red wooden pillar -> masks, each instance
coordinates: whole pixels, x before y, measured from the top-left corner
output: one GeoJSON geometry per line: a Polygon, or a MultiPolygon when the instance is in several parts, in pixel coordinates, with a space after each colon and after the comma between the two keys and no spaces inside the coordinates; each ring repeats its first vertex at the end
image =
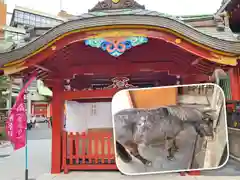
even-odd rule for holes
{"type": "Polygon", "coordinates": [[[52,103],[50,103],[49,106],[49,110],[50,112],[49,113],[51,118],[52,114],[52,103]]]}
{"type": "Polygon", "coordinates": [[[235,67],[237,68],[231,68],[233,69],[229,70],[230,82],[231,88],[232,100],[240,100],[240,79],[239,74],[240,76],[239,69],[240,68],[235,67]]]}
{"type": "Polygon", "coordinates": [[[64,114],[63,116],[64,110],[64,101],[62,97],[63,97],[63,85],[59,82],[55,84],[54,85],[52,89],[53,90],[52,105],[52,150],[52,156],[51,173],[56,174],[61,172],[61,158],[62,160],[61,154],[61,150],[62,150],[61,146],[63,126],[64,114]]]}

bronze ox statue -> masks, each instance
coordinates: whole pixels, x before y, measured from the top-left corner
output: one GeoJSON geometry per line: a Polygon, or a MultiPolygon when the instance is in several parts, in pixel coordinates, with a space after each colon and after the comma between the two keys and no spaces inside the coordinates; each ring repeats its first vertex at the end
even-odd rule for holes
{"type": "Polygon", "coordinates": [[[132,159],[131,155],[132,155],[141,161],[145,165],[150,165],[153,163],[146,159],[139,154],[138,148],[139,144],[143,144],[147,146],[152,144],[158,141],[164,141],[167,145],[168,154],[167,158],[173,161],[175,152],[179,150],[176,142],[176,138],[183,129],[188,125],[192,126],[201,137],[208,136],[213,136],[213,130],[212,126],[213,118],[213,110],[201,110],[191,107],[186,107],[178,105],[172,105],[170,106],[163,106],[158,108],[150,109],[139,109],[135,108],[123,110],[118,112],[114,115],[114,123],[116,143],[116,149],[117,153],[121,159],[125,162],[130,162],[132,159]],[[127,152],[130,151],[130,154],[127,152]]]}

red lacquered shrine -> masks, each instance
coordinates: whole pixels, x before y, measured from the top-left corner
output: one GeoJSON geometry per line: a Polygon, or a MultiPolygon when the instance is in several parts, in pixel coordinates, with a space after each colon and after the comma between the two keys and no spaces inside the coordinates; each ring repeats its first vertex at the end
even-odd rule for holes
{"type": "MultiPolygon", "coordinates": [[[[208,82],[214,70],[218,68],[231,72],[238,65],[237,61],[240,55],[240,43],[227,28],[218,25],[225,22],[211,16],[205,17],[195,17],[189,18],[168,16],[157,12],[148,10],[143,6],[132,0],[106,0],[100,2],[87,13],[77,17],[73,20],[64,23],[53,28],[35,40],[20,48],[15,49],[10,52],[0,53],[0,66],[6,75],[25,78],[37,70],[39,79],[43,80],[46,86],[53,90],[52,104],[53,126],[52,133],[52,173],[59,173],[63,170],[74,169],[117,169],[114,160],[114,154],[110,153],[103,157],[99,155],[86,155],[91,159],[107,159],[109,163],[87,164],[85,154],[81,156],[75,154],[77,146],[70,145],[69,150],[70,154],[66,152],[67,138],[75,140],[70,143],[78,143],[78,139],[84,139],[87,135],[71,134],[65,133],[63,129],[64,119],[64,100],[98,101],[111,101],[112,96],[120,89],[133,86],[138,87],[150,87],[168,85],[208,82]],[[82,163],[77,163],[76,159],[82,159],[82,163]]],[[[231,79],[233,87],[239,80],[231,79]]],[[[103,134],[102,136],[110,138],[111,134],[103,134]]]]}

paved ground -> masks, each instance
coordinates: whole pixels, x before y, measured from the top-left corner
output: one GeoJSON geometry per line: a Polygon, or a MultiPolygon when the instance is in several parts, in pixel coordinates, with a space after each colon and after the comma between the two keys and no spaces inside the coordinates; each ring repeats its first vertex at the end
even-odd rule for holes
{"type": "MultiPolygon", "coordinates": [[[[149,180],[147,179],[156,180],[169,180],[173,178],[176,180],[211,180],[215,177],[209,176],[180,176],[176,174],[154,175],[131,176],[124,176],[117,172],[73,172],[67,175],[62,174],[60,175],[44,175],[38,178],[37,180],[78,180],[82,179],[85,180],[91,179],[92,180],[105,180],[109,179],[120,180],[149,180]]],[[[238,180],[240,179],[239,177],[227,176],[217,176],[218,180],[238,180]]]]}
{"type": "MultiPolygon", "coordinates": [[[[182,177],[176,174],[160,175],[153,175],[135,176],[127,176],[123,175],[118,172],[73,172],[66,175],[63,174],[59,175],[44,175],[38,178],[37,180],[53,180],[51,179],[58,180],[77,180],[81,179],[88,180],[88,179],[95,180],[108,180],[106,179],[122,180],[145,180],[149,179],[156,180],[168,180],[172,178],[187,179],[189,178],[182,177]]],[[[189,179],[195,179],[194,177],[190,177],[189,179]]]]}
{"type": "Polygon", "coordinates": [[[217,176],[215,175],[220,176],[240,176],[240,158],[237,162],[235,159],[231,158],[230,158],[226,166],[223,167],[223,168],[212,171],[205,171],[201,174],[208,176],[217,176]]]}
{"type": "Polygon", "coordinates": [[[29,131],[28,132],[28,139],[31,140],[49,139],[51,139],[51,130],[49,129],[47,124],[45,123],[41,123],[39,128],[35,128],[29,131]]]}
{"type": "MultiPolygon", "coordinates": [[[[43,127],[39,129],[32,130],[28,133],[29,141],[28,139],[29,159],[29,178],[33,178],[39,180],[52,180],[50,179],[59,180],[68,180],[87,179],[91,178],[91,180],[98,179],[98,180],[105,179],[123,180],[124,179],[136,179],[143,180],[148,178],[162,180],[169,179],[172,177],[179,179],[185,178],[186,179],[209,179],[205,176],[195,177],[182,177],[177,173],[157,175],[147,176],[133,176],[135,177],[125,176],[122,175],[118,172],[73,172],[66,175],[62,174],[58,175],[50,175],[51,153],[51,132],[47,127],[43,127]]],[[[11,154],[11,156],[0,158],[0,180],[24,180],[25,154],[25,150],[24,148],[11,154]]],[[[223,175],[228,176],[232,175],[232,177],[218,177],[218,180],[224,179],[233,180],[237,180],[236,176],[240,176],[240,163],[231,159],[226,167],[219,170],[208,172],[204,171],[201,174],[209,176],[223,175]]],[[[0,155],[10,151],[8,149],[4,148],[0,148],[0,155]]]]}
{"type": "MultiPolygon", "coordinates": [[[[31,178],[35,178],[35,179],[45,173],[49,173],[50,171],[51,157],[51,135],[50,130],[46,127],[44,127],[40,129],[35,129],[28,132],[28,147],[29,177],[31,178]]],[[[23,148],[19,150],[14,152],[9,156],[4,158],[0,158],[0,179],[3,180],[20,180],[24,179],[25,161],[25,148],[23,148]]],[[[8,147],[9,148],[1,148],[0,151],[0,155],[7,154],[7,156],[12,149],[8,147]]]]}

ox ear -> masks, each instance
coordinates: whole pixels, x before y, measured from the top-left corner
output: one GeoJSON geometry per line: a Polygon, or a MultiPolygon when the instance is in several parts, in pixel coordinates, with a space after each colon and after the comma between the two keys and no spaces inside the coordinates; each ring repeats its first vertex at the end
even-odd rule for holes
{"type": "Polygon", "coordinates": [[[164,107],[163,106],[162,110],[165,116],[169,116],[170,114],[168,110],[168,108],[164,107]]]}

